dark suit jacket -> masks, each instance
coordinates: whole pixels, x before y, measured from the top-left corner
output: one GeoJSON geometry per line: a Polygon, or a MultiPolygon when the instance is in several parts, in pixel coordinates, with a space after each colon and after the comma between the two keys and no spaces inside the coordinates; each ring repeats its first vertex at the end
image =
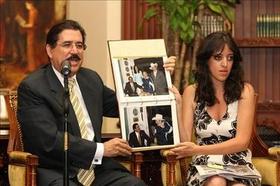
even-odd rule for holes
{"type": "Polygon", "coordinates": [[[150,74],[151,79],[152,78],[155,88],[155,91],[156,95],[161,95],[168,94],[168,90],[165,74],[164,75],[163,71],[159,70],[158,69],[156,77],[153,72],[153,70],[150,74]]]}
{"type": "Polygon", "coordinates": [[[140,130],[141,144],[143,145],[140,145],[135,132],[131,132],[129,136],[129,145],[132,147],[144,147],[145,145],[144,140],[148,141],[147,142],[147,145],[145,146],[150,146],[151,141],[149,136],[146,134],[144,130],[140,130]]]}
{"type": "MultiPolygon", "coordinates": [[[[64,165],[63,161],[64,153],[63,127],[64,123],[63,106],[63,101],[64,89],[55,74],[50,64],[48,64],[25,78],[20,84],[18,88],[18,119],[21,125],[24,146],[25,150],[39,156],[39,167],[43,168],[56,170],[62,173],[64,165]]],[[[82,67],[77,74],[77,79],[91,120],[95,135],[94,141],[90,141],[82,139],[76,117],[73,109],[70,103],[68,120],[69,144],[69,176],[75,176],[79,168],[88,169],[92,162],[97,146],[96,142],[101,142],[101,125],[103,116],[114,117],[118,117],[118,107],[116,97],[114,91],[106,87],[99,76],[96,72],[82,67]]],[[[107,158],[103,159],[102,166],[110,166],[106,164],[107,158]]],[[[112,164],[113,167],[118,165],[112,164]]]]}
{"type": "Polygon", "coordinates": [[[137,91],[136,93],[137,88],[143,89],[141,88],[143,87],[139,85],[135,82],[133,82],[134,88],[134,92],[131,86],[130,82],[127,82],[125,86],[124,92],[130,96],[138,96],[137,91]]]}

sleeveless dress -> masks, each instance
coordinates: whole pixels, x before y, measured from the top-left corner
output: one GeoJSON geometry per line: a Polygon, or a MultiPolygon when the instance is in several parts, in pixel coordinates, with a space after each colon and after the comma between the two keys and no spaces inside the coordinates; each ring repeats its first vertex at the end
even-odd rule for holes
{"type": "MultiPolygon", "coordinates": [[[[229,104],[225,113],[221,120],[217,121],[211,117],[207,112],[207,108],[205,104],[197,103],[194,114],[194,127],[197,143],[199,145],[204,145],[215,144],[223,142],[235,137],[236,133],[237,117],[238,101],[229,104]]],[[[197,155],[192,157],[192,161],[189,168],[187,176],[187,181],[186,185],[190,186],[193,185],[197,186],[205,184],[203,183],[206,181],[201,179],[194,165],[205,165],[209,162],[216,163],[224,165],[246,165],[258,173],[251,161],[251,151],[248,149],[245,151],[230,154],[220,155],[197,155]]],[[[260,185],[260,179],[237,179],[234,181],[250,186],[256,186],[260,185]]]]}

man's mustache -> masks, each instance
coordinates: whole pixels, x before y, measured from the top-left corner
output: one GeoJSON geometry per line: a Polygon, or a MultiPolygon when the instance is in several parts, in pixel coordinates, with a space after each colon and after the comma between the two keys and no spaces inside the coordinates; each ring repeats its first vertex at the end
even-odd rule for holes
{"type": "Polygon", "coordinates": [[[76,54],[72,54],[69,58],[66,59],[72,61],[78,61],[82,59],[76,54]]]}

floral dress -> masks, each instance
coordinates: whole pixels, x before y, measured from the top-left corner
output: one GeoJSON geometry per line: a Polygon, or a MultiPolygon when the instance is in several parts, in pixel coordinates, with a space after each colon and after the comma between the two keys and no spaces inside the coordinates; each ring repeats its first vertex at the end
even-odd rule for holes
{"type": "MultiPolygon", "coordinates": [[[[227,110],[221,120],[217,121],[210,116],[207,112],[207,108],[204,104],[198,103],[197,104],[194,114],[194,126],[197,143],[202,146],[203,145],[217,144],[235,137],[236,133],[237,117],[238,101],[236,101],[227,105],[227,110]]],[[[205,165],[209,162],[216,163],[224,165],[247,165],[253,170],[257,172],[253,165],[251,161],[251,151],[248,149],[245,151],[230,154],[218,155],[197,155],[192,157],[192,161],[189,168],[187,177],[187,181],[186,185],[190,186],[193,185],[197,186],[202,185],[206,181],[201,179],[194,165],[205,165]]],[[[260,185],[260,179],[236,179],[237,182],[245,184],[245,185],[254,186],[260,185]]]]}

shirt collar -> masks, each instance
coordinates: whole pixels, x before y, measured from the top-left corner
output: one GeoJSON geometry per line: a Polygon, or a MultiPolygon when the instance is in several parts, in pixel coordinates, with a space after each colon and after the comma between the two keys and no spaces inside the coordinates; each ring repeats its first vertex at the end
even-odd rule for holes
{"type": "MultiPolygon", "coordinates": [[[[63,87],[64,87],[64,74],[63,76],[60,72],[55,69],[53,65],[51,65],[53,69],[55,74],[59,80],[63,87]]],[[[76,77],[76,73],[73,77],[70,77],[76,80],[77,81],[76,77]]]]}

